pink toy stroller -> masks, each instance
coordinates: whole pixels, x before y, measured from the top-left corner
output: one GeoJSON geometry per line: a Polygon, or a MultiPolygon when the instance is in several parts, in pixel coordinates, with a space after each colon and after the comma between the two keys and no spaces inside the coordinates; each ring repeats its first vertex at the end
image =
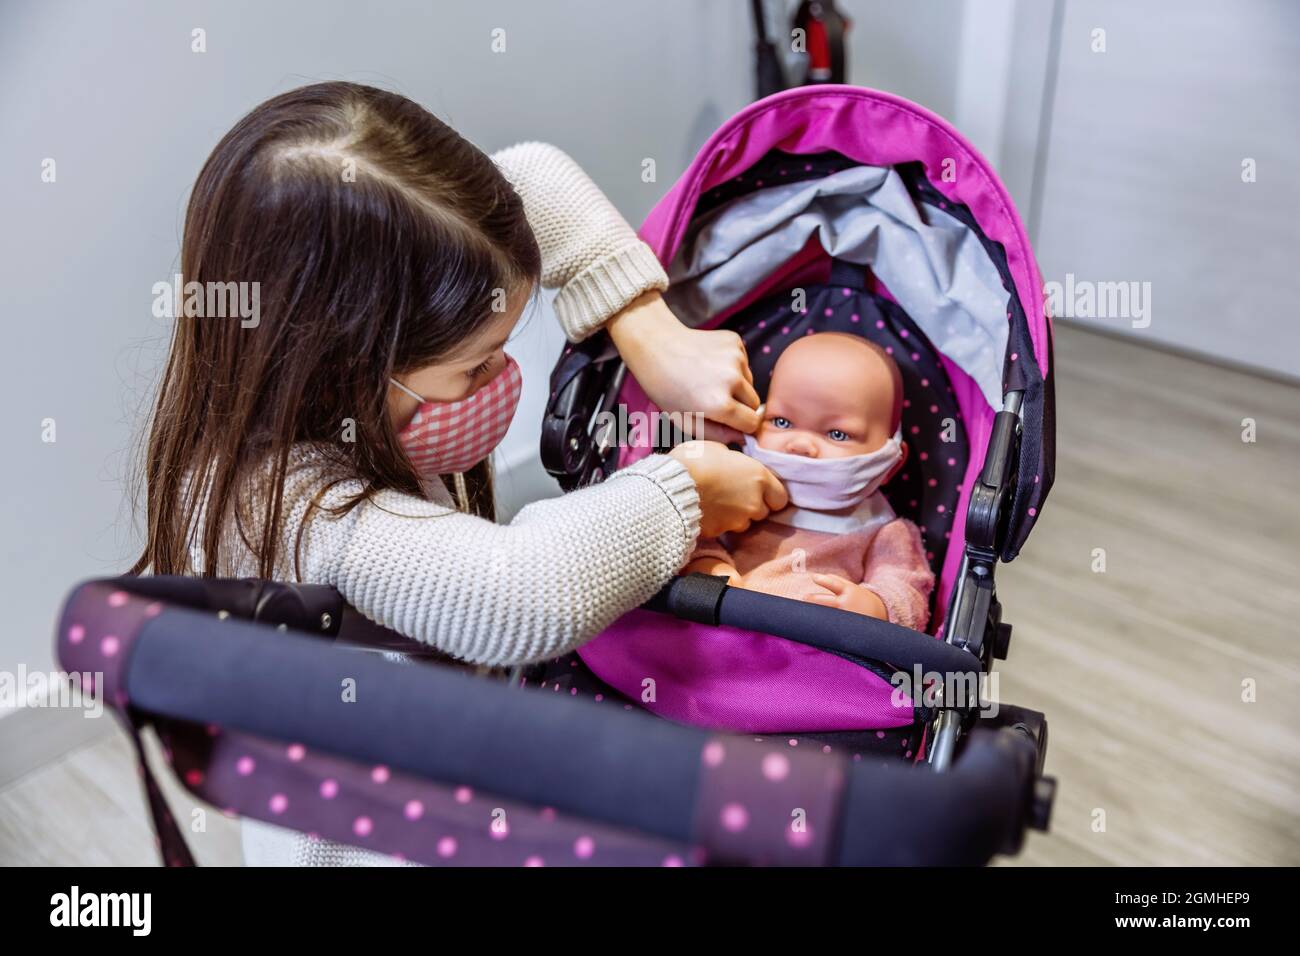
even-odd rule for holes
{"type": "MultiPolygon", "coordinates": [[[[852,87],[820,85],[777,94],[742,111],[719,129],[642,229],[673,277],[670,304],[686,322],[737,329],[746,342],[760,396],[784,344],[811,330],[863,334],[891,351],[905,378],[903,429],[914,455],[887,491],[895,511],[917,521],[937,578],[930,635],[835,609],[738,589],[702,574],[681,577],[575,654],[505,682],[430,663],[412,668],[366,651],[411,650],[409,641],[360,620],[331,588],[247,580],[128,577],[84,583],[66,601],[57,632],[60,660],[121,714],[135,740],[146,724],[156,728],[172,771],[194,796],[224,810],[429,865],[970,864],[1018,850],[1026,828],[1047,829],[1054,787],[1042,774],[1047,724],[1041,714],[956,693],[1006,655],[1010,635],[993,587],[996,563],[1017,556],[1053,480],[1051,340],[1036,267],[1013,205],[984,160],[944,121],[896,97],[852,87]],[[918,672],[941,691],[922,700],[893,698],[891,680],[918,672]],[[340,707],[338,688],[346,680],[368,690],[340,707]]],[[[653,449],[615,446],[607,430],[591,431],[600,410],[653,410],[602,335],[565,350],[554,372],[542,439],[543,462],[567,489],[595,481],[653,449]]],[[[193,860],[140,749],[145,786],[165,863],[193,860]]]]}
{"type": "MultiPolygon", "coordinates": [[[[671,273],[669,301],[680,318],[697,326],[737,330],[746,345],[760,398],[784,346],[802,334],[830,331],[861,335],[885,347],[902,371],[905,393],[902,428],[914,456],[886,493],[895,512],[918,523],[937,579],[930,629],[988,666],[1006,654],[1010,633],[993,590],[995,563],[1016,557],[1052,482],[1053,448],[1050,330],[1042,305],[1041,282],[1019,218],[992,170],[951,127],[912,104],[881,93],[843,86],[817,86],[771,96],[737,115],[714,134],[688,170],[649,216],[642,232],[671,273]]],[[[680,581],[659,599],[680,617],[635,610],[578,653],[594,676],[636,701],[650,679],[655,693],[643,706],[673,720],[753,733],[808,734],[870,750],[885,738],[905,756],[946,766],[962,723],[952,710],[893,706],[890,679],[905,658],[889,656],[879,642],[904,639],[892,628],[848,614],[723,587],[721,581],[680,581]]],[[[553,399],[544,427],[543,461],[565,487],[577,487],[650,452],[648,447],[613,448],[603,434],[585,435],[592,410],[626,406],[629,414],[655,410],[603,340],[567,349],[552,377],[553,399]]]]}

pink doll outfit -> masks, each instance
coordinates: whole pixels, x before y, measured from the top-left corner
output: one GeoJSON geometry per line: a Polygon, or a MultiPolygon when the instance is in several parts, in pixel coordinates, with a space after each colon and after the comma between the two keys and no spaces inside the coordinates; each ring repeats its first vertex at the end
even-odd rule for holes
{"type": "Polygon", "coordinates": [[[835,574],[867,587],[883,601],[890,622],[924,631],[934,580],[916,524],[895,514],[882,492],[876,491],[855,508],[842,511],[817,511],[792,505],[743,531],[700,541],[690,560],[711,556],[731,563],[746,579],[746,587],[798,600],[823,589],[813,581],[812,574],[835,574]]]}

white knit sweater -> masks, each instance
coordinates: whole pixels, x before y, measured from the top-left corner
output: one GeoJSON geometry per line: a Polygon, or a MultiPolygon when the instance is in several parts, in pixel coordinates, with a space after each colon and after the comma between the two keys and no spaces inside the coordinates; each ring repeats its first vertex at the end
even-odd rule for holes
{"type": "MultiPolygon", "coordinates": [[[[428,500],[386,491],[339,518],[318,513],[307,523],[300,550],[302,580],[335,586],[355,608],[373,620],[466,661],[497,666],[541,660],[569,651],[653,594],[684,564],[697,539],[700,517],[698,494],[687,470],[674,459],[659,454],[623,470],[600,485],[528,505],[504,526],[457,511],[450,496],[438,482],[427,485],[428,500]]],[[[667,279],[653,254],[576,163],[555,147],[532,143],[511,147],[493,156],[519,193],[543,255],[543,285],[560,288],[554,307],[568,337],[580,340],[646,290],[666,287],[667,279]]],[[[369,852],[245,820],[244,857],[251,865],[368,865],[393,862],[369,852]]],[[[334,477],[311,447],[301,447],[285,487],[285,530],[278,576],[292,579],[294,541],[313,495],[334,477]]],[[[255,575],[254,560],[235,535],[222,575],[255,575]]],[[[330,488],[321,502],[326,508],[354,496],[361,484],[351,479],[330,488]]]]}
{"type": "Polygon", "coordinates": [[[526,216],[539,244],[543,261],[542,286],[559,289],[554,308],[567,336],[576,342],[586,337],[643,292],[668,288],[668,276],[650,248],[644,243],[599,188],[573,160],[553,145],[525,142],[497,152],[491,157],[523,199],[526,216]]]}
{"type": "MultiPolygon", "coordinates": [[[[497,667],[548,659],[567,652],[599,632],[621,614],[647,599],[683,565],[697,538],[700,515],[697,493],[689,473],[673,458],[658,454],[620,471],[601,484],[523,507],[508,525],[461,512],[440,482],[425,482],[429,500],[385,490],[340,516],[317,512],[305,525],[296,569],[293,560],[296,538],[313,497],[335,477],[308,445],[298,447],[285,487],[284,519],[275,578],[293,580],[298,569],[305,582],[332,585],[367,618],[463,661],[497,667]]],[[[257,565],[246,545],[233,533],[226,536],[220,576],[256,576],[257,565]]],[[[357,496],[363,485],[356,479],[340,481],[323,494],[320,507],[329,510],[357,496]]],[[[204,565],[200,541],[190,551],[196,570],[204,565]]]]}

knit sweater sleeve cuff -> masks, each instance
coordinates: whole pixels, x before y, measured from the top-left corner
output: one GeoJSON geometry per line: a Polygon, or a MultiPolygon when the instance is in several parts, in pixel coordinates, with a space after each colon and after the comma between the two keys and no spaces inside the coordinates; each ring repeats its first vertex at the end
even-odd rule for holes
{"type": "Polygon", "coordinates": [[[691,552],[699,535],[701,513],[697,488],[688,470],[677,460],[667,455],[652,455],[618,472],[614,477],[635,475],[649,479],[663,491],[675,508],[682,521],[683,538],[682,563],[691,552]]]}
{"type": "Polygon", "coordinates": [[[492,154],[493,160],[519,196],[542,257],[541,285],[559,290],[554,309],[568,338],[574,342],[585,338],[646,291],[667,289],[668,276],[649,248],[603,192],[574,159],[552,144],[525,141],[492,154]]]}
{"type": "Polygon", "coordinates": [[[583,340],[641,295],[650,290],[665,290],[668,286],[668,276],[650,247],[639,238],[622,248],[600,259],[572,278],[561,287],[554,302],[555,312],[566,335],[573,343],[583,340]]]}

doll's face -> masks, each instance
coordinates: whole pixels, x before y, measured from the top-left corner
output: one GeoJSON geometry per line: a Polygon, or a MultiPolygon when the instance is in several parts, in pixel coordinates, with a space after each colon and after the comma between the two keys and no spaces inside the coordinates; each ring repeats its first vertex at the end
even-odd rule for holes
{"type": "Polygon", "coordinates": [[[813,458],[836,458],[870,453],[882,447],[895,433],[901,408],[901,380],[892,361],[861,338],[840,333],[823,333],[805,336],[788,346],[776,364],[769,388],[764,417],[756,436],[757,445],[765,449],[813,458]]]}

